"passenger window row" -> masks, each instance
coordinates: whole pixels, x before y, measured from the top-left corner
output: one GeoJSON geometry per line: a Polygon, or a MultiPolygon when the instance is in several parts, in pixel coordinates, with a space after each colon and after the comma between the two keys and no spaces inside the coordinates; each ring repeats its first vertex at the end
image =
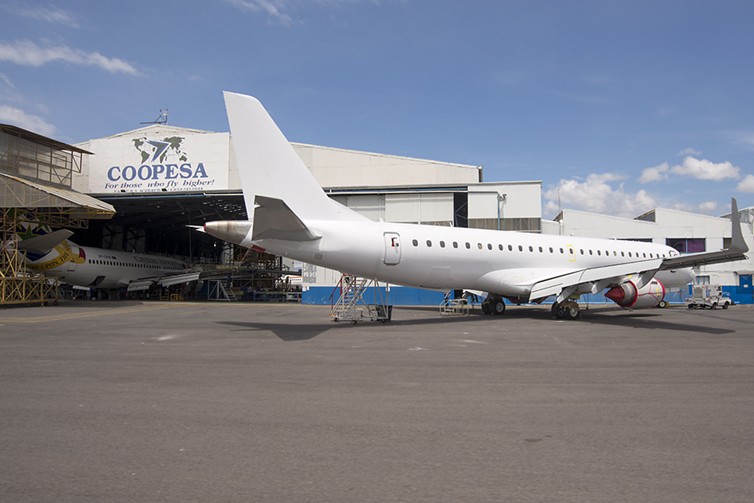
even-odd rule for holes
{"type": "MultiPolygon", "coordinates": [[[[666,254],[627,251],[607,250],[597,249],[598,250],[578,248],[579,255],[602,256],[612,256],[616,257],[620,254],[621,257],[637,258],[665,258],[666,254]]],[[[480,250],[486,249],[491,250],[495,249],[490,242],[485,245],[479,241],[475,246],[480,250]]],[[[530,245],[527,252],[534,253],[536,251],[540,253],[545,253],[545,249],[541,245],[536,248],[530,245]]],[[[496,248],[500,251],[505,251],[506,246],[502,244],[498,244],[496,248]]],[[[567,250],[560,246],[557,250],[560,254],[565,255],[567,250]]],[[[574,248],[568,247],[568,255],[575,255],[576,253],[574,248]]],[[[552,247],[548,247],[546,251],[554,255],[557,251],[552,247]]],[[[426,247],[431,248],[433,245],[433,240],[426,240],[426,247]]],[[[438,242],[440,248],[446,248],[446,242],[442,240],[438,242]]],[[[416,239],[412,239],[412,243],[414,247],[418,247],[420,242],[416,239]]],[[[473,245],[469,242],[465,242],[465,249],[471,249],[473,245]]],[[[459,248],[459,243],[453,240],[452,247],[456,249],[459,248]]],[[[516,248],[520,252],[524,252],[524,246],[519,244],[516,248]]],[[[514,251],[514,246],[508,243],[507,248],[508,251],[514,251]]]]}

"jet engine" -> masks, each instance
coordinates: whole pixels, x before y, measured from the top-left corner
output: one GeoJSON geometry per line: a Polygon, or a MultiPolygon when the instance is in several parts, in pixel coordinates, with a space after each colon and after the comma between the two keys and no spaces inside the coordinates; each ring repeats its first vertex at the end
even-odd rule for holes
{"type": "Polygon", "coordinates": [[[665,288],[662,283],[653,278],[649,283],[638,289],[632,281],[627,281],[618,286],[612,288],[605,293],[606,297],[613,301],[621,307],[637,309],[655,307],[659,305],[663,301],[665,293],[665,288]]]}

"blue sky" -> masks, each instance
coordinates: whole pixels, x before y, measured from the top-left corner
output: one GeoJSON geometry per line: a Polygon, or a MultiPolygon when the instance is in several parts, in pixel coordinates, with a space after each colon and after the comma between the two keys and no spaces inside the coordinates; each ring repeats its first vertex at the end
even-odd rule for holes
{"type": "Polygon", "coordinates": [[[228,131],[221,91],[229,90],[258,96],[291,141],[485,166],[485,181],[542,180],[544,217],[553,218],[560,207],[633,217],[658,206],[716,215],[727,212],[730,195],[738,197],[740,206],[754,206],[754,1],[602,1],[288,0],[242,0],[91,2],[0,1],[0,120],[72,143],[134,129],[168,107],[170,124],[214,131],[228,131]]]}

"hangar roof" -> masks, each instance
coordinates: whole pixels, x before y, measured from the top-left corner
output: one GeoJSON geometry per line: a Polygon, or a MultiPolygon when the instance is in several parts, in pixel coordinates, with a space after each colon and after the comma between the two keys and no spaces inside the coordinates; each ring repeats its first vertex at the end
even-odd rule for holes
{"type": "Polygon", "coordinates": [[[69,216],[78,218],[101,219],[108,219],[116,212],[113,206],[87,195],[68,189],[43,184],[23,178],[0,172],[0,208],[59,208],[64,209],[64,213],[69,216]]]}
{"type": "Polygon", "coordinates": [[[50,147],[57,150],[63,150],[86,154],[92,154],[92,153],[79,147],[73,146],[24,129],[13,125],[0,124],[0,131],[9,135],[29,140],[42,145],[50,147]]]}

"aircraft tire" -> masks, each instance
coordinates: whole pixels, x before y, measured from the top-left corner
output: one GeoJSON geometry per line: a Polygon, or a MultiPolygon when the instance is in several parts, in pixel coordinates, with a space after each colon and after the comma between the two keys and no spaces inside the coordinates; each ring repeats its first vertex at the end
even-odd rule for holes
{"type": "Polygon", "coordinates": [[[558,302],[554,302],[551,307],[551,314],[553,319],[559,319],[560,317],[559,304],[558,302]]]}
{"type": "Polygon", "coordinates": [[[506,308],[505,303],[503,299],[498,299],[500,300],[495,301],[492,307],[493,307],[493,311],[495,315],[503,315],[505,311],[506,308]]]}
{"type": "Polygon", "coordinates": [[[493,311],[492,304],[491,302],[485,301],[481,303],[481,309],[483,314],[487,315],[491,315],[493,311]]]}

